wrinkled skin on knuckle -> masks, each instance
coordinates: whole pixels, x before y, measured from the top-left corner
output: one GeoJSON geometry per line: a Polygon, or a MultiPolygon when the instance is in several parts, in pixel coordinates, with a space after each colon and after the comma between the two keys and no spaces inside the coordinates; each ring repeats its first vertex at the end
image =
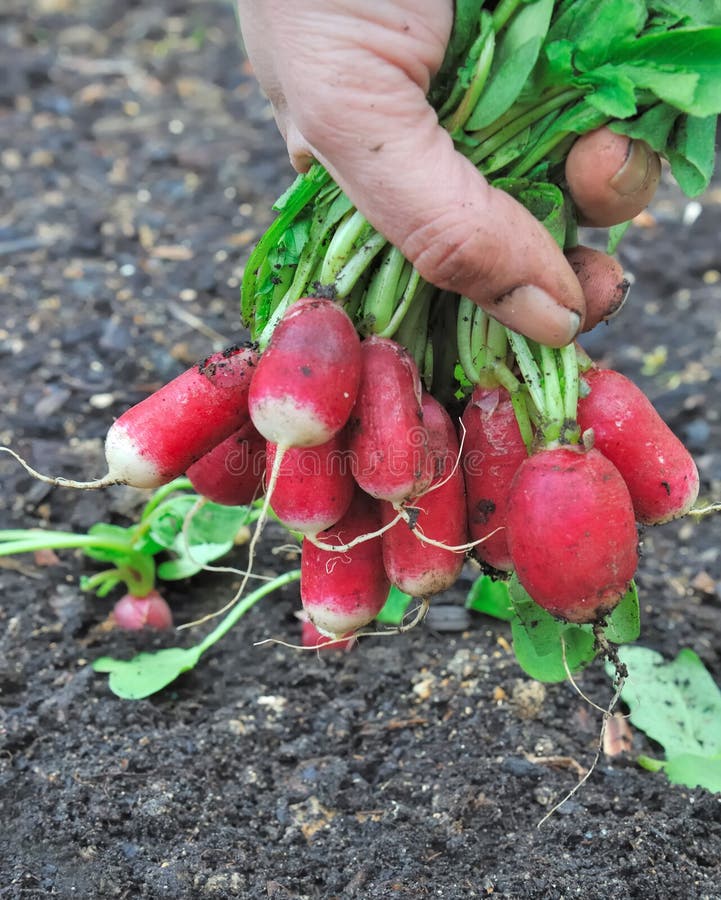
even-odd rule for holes
{"type": "Polygon", "coordinates": [[[459,220],[458,211],[451,209],[439,214],[430,221],[418,227],[407,236],[400,249],[414,265],[424,279],[441,288],[462,293],[465,285],[479,283],[487,273],[485,263],[486,253],[481,251],[483,240],[479,233],[481,229],[469,230],[467,221],[459,220]]]}

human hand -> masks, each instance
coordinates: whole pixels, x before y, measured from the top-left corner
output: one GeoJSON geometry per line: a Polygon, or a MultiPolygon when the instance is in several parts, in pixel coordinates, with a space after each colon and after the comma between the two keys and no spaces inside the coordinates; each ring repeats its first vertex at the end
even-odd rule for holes
{"type": "MultiPolygon", "coordinates": [[[[563,345],[619,308],[628,289],[619,264],[599,252],[578,246],[565,257],[544,227],[524,207],[504,192],[491,187],[468,160],[457,152],[426,98],[431,79],[441,64],[452,26],[452,0],[306,0],[238,0],[244,43],[257,76],[269,98],[295,168],[304,172],[314,159],[322,163],[364,216],[408,258],[428,282],[471,298],[507,326],[552,347],[563,345]]],[[[623,221],[640,212],[652,197],[660,177],[660,160],[646,145],[602,129],[578,139],[567,158],[566,174],[570,191],[585,224],[603,226],[623,221]]]]}

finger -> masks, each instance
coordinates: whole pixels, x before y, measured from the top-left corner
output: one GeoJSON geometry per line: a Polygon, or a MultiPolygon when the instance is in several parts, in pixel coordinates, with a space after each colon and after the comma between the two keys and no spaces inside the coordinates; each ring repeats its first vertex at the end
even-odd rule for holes
{"type": "Polygon", "coordinates": [[[317,82],[302,97],[294,96],[294,87],[285,85],[289,106],[300,132],[320,160],[370,222],[411,260],[424,278],[439,287],[466,295],[484,307],[503,324],[547,345],[560,346],[572,340],[582,323],[585,311],[583,293],[572,269],[546,229],[506,193],[491,188],[468,161],[455,151],[450,136],[440,127],[422,89],[394,67],[374,59],[350,60],[341,91],[335,91],[333,81],[317,82]],[[382,92],[375,91],[364,73],[376,70],[372,84],[382,85],[382,92]]]}
{"type": "Polygon", "coordinates": [[[601,322],[607,321],[619,312],[628,297],[630,284],[624,276],[623,268],[615,259],[599,251],[583,246],[577,246],[567,251],[566,256],[582,287],[586,303],[586,315],[583,330],[587,332],[601,322]]]}
{"type": "Polygon", "coordinates": [[[643,210],[653,197],[660,180],[661,166],[659,157],[644,141],[633,140],[602,127],[577,139],[567,157],[565,171],[569,190],[580,215],[580,224],[605,227],[629,220],[643,210]]]}

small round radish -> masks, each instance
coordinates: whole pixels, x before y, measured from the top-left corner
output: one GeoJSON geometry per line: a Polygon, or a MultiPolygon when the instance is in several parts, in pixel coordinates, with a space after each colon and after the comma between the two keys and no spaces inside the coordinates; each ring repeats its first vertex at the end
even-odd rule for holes
{"type": "MultiPolygon", "coordinates": [[[[337,522],[347,511],[352,500],[355,487],[343,431],[322,445],[305,448],[291,448],[286,451],[281,461],[271,500],[271,506],[275,514],[288,529],[310,535],[315,535],[337,522]]],[[[268,442],[266,477],[269,483],[276,455],[276,446],[268,442]]]]}
{"type": "MultiPolygon", "coordinates": [[[[414,509],[408,510],[413,516],[413,531],[405,521],[401,521],[382,534],[382,542],[384,566],[391,583],[412,596],[425,598],[448,589],[456,582],[464,563],[464,551],[441,548],[438,543],[454,548],[464,545],[467,540],[465,494],[461,469],[457,464],[459,447],[455,429],[449,415],[439,402],[428,394],[424,394],[422,402],[424,421],[429,434],[430,458],[436,461],[434,480],[430,487],[413,502],[414,509]],[[437,542],[432,544],[421,540],[421,536],[437,542]]],[[[396,511],[392,504],[382,501],[381,506],[383,523],[388,524],[396,517],[396,511]]]]}
{"type": "MultiPolygon", "coordinates": [[[[303,606],[310,620],[321,633],[333,637],[345,637],[372,621],[384,606],[390,586],[383,564],[381,541],[378,536],[361,542],[348,550],[329,551],[316,546],[306,538],[302,546],[300,591],[303,606]]],[[[341,546],[362,535],[377,531],[381,526],[378,502],[357,489],[351,505],[343,518],[329,530],[318,535],[325,543],[341,546]]]]}
{"type": "Polygon", "coordinates": [[[119,627],[125,630],[139,630],[146,628],[161,630],[171,628],[173,624],[172,614],[167,603],[157,590],[153,590],[143,597],[126,594],[115,604],[112,615],[115,622],[119,627]]]}
{"type": "Polygon", "coordinates": [[[462,415],[465,434],[462,456],[462,464],[466,490],[468,527],[470,540],[475,543],[474,553],[480,561],[496,569],[507,571],[512,570],[512,562],[509,554],[506,527],[508,496],[512,480],[518,468],[528,455],[508,393],[503,387],[486,388],[478,386],[474,391],[462,415]]]}
{"type": "Polygon", "coordinates": [[[262,493],[262,481],[265,470],[266,442],[249,420],[237,431],[223,441],[188,468],[186,475],[197,492],[215,503],[233,506],[249,504],[262,493]]]}
{"type": "Polygon", "coordinates": [[[362,342],[362,375],[357,398],[349,422],[349,448],[353,462],[356,481],[365,492],[376,498],[399,503],[420,493],[429,484],[428,449],[428,434],[423,421],[420,378],[415,362],[406,349],[392,340],[371,335],[362,342]]]}
{"type": "Polygon", "coordinates": [[[592,369],[582,376],[590,391],[578,403],[578,421],[582,431],[591,430],[593,434],[593,445],[612,461],[621,473],[629,489],[638,523],[651,525],[664,523],[687,513],[693,506],[698,496],[699,476],[694,460],[679,439],[659,415],[649,400],[633,382],[618,372],[606,369],[592,369]]]}
{"type": "Polygon", "coordinates": [[[184,473],[190,465],[238,429],[248,419],[248,392],[258,358],[256,346],[246,344],[215,353],[127,411],[113,424],[106,437],[105,452],[109,470],[108,480],[144,488],[157,487],[184,473]]]}
{"type": "Polygon", "coordinates": [[[261,358],[251,386],[249,399],[250,415],[258,431],[269,441],[283,448],[315,446],[325,443],[345,425],[356,398],[360,376],[360,340],[348,315],[335,302],[326,299],[306,298],[298,301],[291,306],[277,325],[261,358]]]}
{"type": "Polygon", "coordinates": [[[572,447],[541,450],[522,463],[513,480],[508,501],[508,539],[511,558],[520,582],[534,601],[557,617],[576,623],[594,622],[614,608],[625,593],[637,567],[637,537],[632,503],[626,484],[615,466],[597,450],[585,451],[572,447]]]}

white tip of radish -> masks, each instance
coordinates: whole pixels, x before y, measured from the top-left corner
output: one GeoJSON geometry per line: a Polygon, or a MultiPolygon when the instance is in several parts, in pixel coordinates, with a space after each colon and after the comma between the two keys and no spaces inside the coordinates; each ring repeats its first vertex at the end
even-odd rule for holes
{"type": "Polygon", "coordinates": [[[109,472],[114,482],[128,484],[138,488],[156,488],[168,480],[162,476],[157,467],[148,457],[141,454],[133,439],[122,425],[117,422],[108,431],[105,444],[105,454],[109,472]]]}
{"type": "Polygon", "coordinates": [[[291,397],[271,396],[251,403],[251,418],[256,429],[269,441],[280,446],[288,446],[290,435],[292,447],[311,447],[326,443],[333,437],[334,433],[326,423],[317,418],[307,404],[300,405],[291,397]]]}
{"type": "Polygon", "coordinates": [[[325,607],[321,609],[313,610],[313,604],[306,601],[305,608],[309,620],[322,635],[334,639],[347,637],[372,622],[375,616],[362,609],[356,612],[339,610],[334,611],[325,607]]]}

